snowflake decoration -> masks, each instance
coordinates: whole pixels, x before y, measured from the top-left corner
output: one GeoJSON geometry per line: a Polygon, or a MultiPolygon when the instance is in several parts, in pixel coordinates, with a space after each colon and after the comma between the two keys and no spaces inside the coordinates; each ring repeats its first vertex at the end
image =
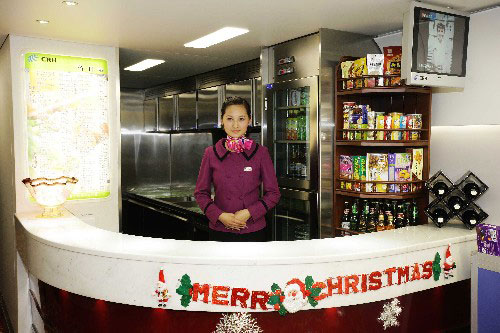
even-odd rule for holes
{"type": "Polygon", "coordinates": [[[395,326],[399,326],[398,317],[402,311],[402,308],[398,305],[400,305],[400,301],[396,298],[395,298],[390,302],[388,302],[383,305],[383,310],[380,315],[378,319],[378,320],[382,322],[385,330],[389,327],[395,326]]]}
{"type": "Polygon", "coordinates": [[[217,325],[214,333],[263,333],[263,330],[258,326],[256,321],[250,314],[246,313],[233,313],[229,315],[223,314],[221,319],[217,325]]]}

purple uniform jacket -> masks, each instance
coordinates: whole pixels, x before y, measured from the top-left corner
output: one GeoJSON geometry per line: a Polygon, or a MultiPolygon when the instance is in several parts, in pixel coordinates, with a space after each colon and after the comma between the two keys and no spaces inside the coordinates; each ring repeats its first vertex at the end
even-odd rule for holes
{"type": "Polygon", "coordinates": [[[280,194],[273,164],[267,148],[254,142],[249,150],[238,153],[228,151],[224,145],[225,139],[221,139],[213,146],[206,148],[201,165],[194,194],[196,201],[210,221],[209,225],[211,229],[224,232],[243,233],[254,232],[266,227],[265,214],[277,204],[280,198],[280,194]],[[245,208],[249,210],[251,216],[247,222],[247,228],[237,231],[228,229],[217,219],[222,212],[234,213],[245,208]],[[215,194],[214,200],[211,199],[211,184],[214,184],[215,194]],[[260,187],[263,183],[264,196],[260,199],[260,187]]]}

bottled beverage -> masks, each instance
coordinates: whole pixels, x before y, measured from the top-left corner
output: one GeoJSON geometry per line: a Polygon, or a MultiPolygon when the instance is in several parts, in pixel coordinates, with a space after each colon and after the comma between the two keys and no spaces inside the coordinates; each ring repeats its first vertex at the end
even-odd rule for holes
{"type": "Polygon", "coordinates": [[[480,218],[478,214],[473,210],[475,209],[466,209],[462,215],[462,219],[471,226],[475,226],[478,222],[480,218]]]}
{"type": "Polygon", "coordinates": [[[387,219],[387,226],[384,228],[387,230],[391,230],[395,228],[394,221],[394,217],[390,214],[387,219]]]}
{"type": "Polygon", "coordinates": [[[367,225],[367,221],[369,216],[369,205],[367,200],[364,200],[362,204],[363,209],[362,210],[359,221],[358,230],[358,231],[362,232],[366,232],[367,225]]]}
{"type": "Polygon", "coordinates": [[[350,213],[349,203],[350,202],[346,201],[344,203],[344,208],[341,220],[341,228],[345,229],[349,229],[350,227],[349,215],[350,213]]]}
{"type": "Polygon", "coordinates": [[[305,87],[301,89],[301,102],[300,104],[304,106],[308,106],[309,104],[309,92],[307,88],[305,87]]]}
{"type": "Polygon", "coordinates": [[[350,220],[350,224],[349,229],[354,230],[358,230],[359,217],[358,208],[358,199],[355,199],[353,202],[351,210],[350,220]]]}
{"type": "Polygon", "coordinates": [[[414,226],[418,224],[419,217],[418,208],[417,204],[415,200],[413,200],[411,214],[410,224],[414,226]]]}
{"type": "Polygon", "coordinates": [[[454,195],[450,196],[447,202],[448,207],[452,212],[457,213],[464,207],[464,200],[460,197],[457,195],[454,195]]]}
{"type": "Polygon", "coordinates": [[[384,214],[382,210],[380,210],[378,218],[378,222],[376,227],[376,231],[384,231],[386,228],[385,223],[385,219],[384,214]]]}
{"type": "Polygon", "coordinates": [[[300,172],[300,176],[304,178],[307,178],[307,174],[308,170],[307,169],[307,157],[306,150],[308,148],[304,145],[300,145],[299,148],[300,172]]]}
{"type": "Polygon", "coordinates": [[[369,206],[369,215],[366,227],[366,232],[373,232],[377,230],[376,226],[377,224],[377,216],[376,216],[378,209],[378,204],[376,201],[375,204],[374,202],[370,208],[369,206]]]}
{"type": "Polygon", "coordinates": [[[434,183],[431,189],[431,190],[434,194],[437,197],[441,197],[445,194],[447,193],[449,188],[447,184],[442,181],[436,181],[438,182],[434,183]]]}
{"type": "Polygon", "coordinates": [[[464,193],[469,200],[473,200],[480,194],[480,190],[479,186],[475,183],[473,182],[469,182],[464,185],[463,190],[464,193]]]}
{"type": "Polygon", "coordinates": [[[404,226],[404,218],[403,205],[399,204],[401,205],[398,205],[396,210],[395,211],[395,221],[394,219],[395,228],[400,228],[404,226]]]}
{"type": "Polygon", "coordinates": [[[297,176],[297,148],[295,144],[290,144],[292,145],[289,145],[290,152],[289,153],[289,176],[292,177],[292,178],[297,176]]]}
{"type": "Polygon", "coordinates": [[[297,136],[298,128],[297,123],[298,125],[297,118],[297,111],[295,110],[291,110],[293,111],[290,111],[291,116],[290,127],[290,140],[297,140],[297,136]]]}

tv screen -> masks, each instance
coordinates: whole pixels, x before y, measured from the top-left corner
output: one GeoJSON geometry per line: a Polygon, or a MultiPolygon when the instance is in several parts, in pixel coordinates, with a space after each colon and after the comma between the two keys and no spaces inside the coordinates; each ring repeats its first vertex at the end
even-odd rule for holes
{"type": "Polygon", "coordinates": [[[451,14],[425,8],[415,7],[414,14],[413,45],[412,55],[413,59],[412,64],[412,72],[428,73],[435,74],[444,74],[464,77],[466,73],[466,60],[467,40],[469,25],[469,17],[451,14]]]}

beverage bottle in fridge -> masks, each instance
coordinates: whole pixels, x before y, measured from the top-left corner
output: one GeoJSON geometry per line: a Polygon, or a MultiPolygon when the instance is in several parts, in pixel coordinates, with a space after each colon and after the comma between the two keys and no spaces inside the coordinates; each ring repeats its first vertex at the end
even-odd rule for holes
{"type": "Polygon", "coordinates": [[[305,87],[301,89],[301,105],[306,106],[310,105],[309,104],[309,92],[307,88],[308,87],[305,87]]]}
{"type": "Polygon", "coordinates": [[[295,144],[291,144],[289,147],[289,176],[293,178],[296,177],[297,173],[297,150],[295,144]]]}
{"type": "Polygon", "coordinates": [[[301,175],[303,178],[307,178],[308,171],[307,164],[307,148],[304,144],[300,146],[301,150],[300,158],[301,164],[301,175]]]}
{"type": "Polygon", "coordinates": [[[361,215],[359,221],[358,231],[362,232],[366,232],[369,216],[369,205],[367,200],[364,200],[362,204],[363,209],[361,213],[361,215]]]}
{"type": "Polygon", "coordinates": [[[346,201],[344,203],[344,208],[341,220],[341,228],[344,229],[349,229],[350,225],[349,216],[350,212],[349,203],[350,202],[346,201]]]}
{"type": "Polygon", "coordinates": [[[298,129],[297,112],[296,110],[292,110],[291,112],[292,116],[291,121],[291,140],[297,140],[298,129]]]}
{"type": "Polygon", "coordinates": [[[287,140],[291,140],[291,121],[292,117],[291,116],[291,112],[289,111],[285,120],[285,139],[287,140]]]}

